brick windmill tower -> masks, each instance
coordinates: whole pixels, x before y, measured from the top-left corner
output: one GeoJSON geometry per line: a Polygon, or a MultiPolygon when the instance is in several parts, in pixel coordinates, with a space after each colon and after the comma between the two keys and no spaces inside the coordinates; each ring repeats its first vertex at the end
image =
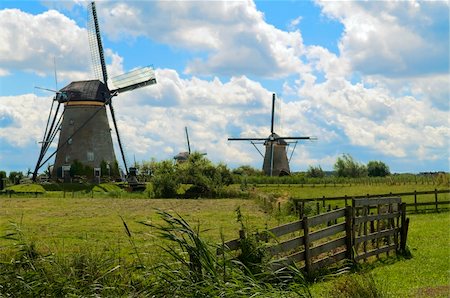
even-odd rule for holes
{"type": "MultiPolygon", "coordinates": [[[[229,141],[250,141],[263,158],[263,171],[268,176],[282,176],[290,174],[289,160],[287,156],[287,148],[290,142],[297,144],[298,140],[312,140],[316,138],[312,137],[281,137],[274,132],[275,101],[276,97],[274,92],[272,99],[271,129],[271,134],[266,138],[228,138],[229,141]],[[263,155],[256,145],[260,141],[265,147],[265,154],[263,155]]],[[[295,151],[295,146],[290,156],[295,151]]]]}
{"type": "Polygon", "coordinates": [[[128,176],[128,169],[112,103],[113,98],[121,93],[154,84],[156,80],[154,70],[150,67],[144,67],[118,76],[111,79],[115,89],[110,89],[108,85],[108,77],[96,11],[95,3],[91,2],[89,8],[88,35],[94,71],[97,79],[73,82],[56,92],[49,114],[40,152],[33,175],[34,182],[40,168],[56,154],[52,177],[64,178],[74,161],[85,166],[94,169],[93,176],[100,176],[99,169],[106,164],[108,169],[117,164],[107,113],[107,106],[109,109],[126,173],[128,176]],[[56,150],[45,159],[49,148],[59,131],[58,145],[56,150]]]}

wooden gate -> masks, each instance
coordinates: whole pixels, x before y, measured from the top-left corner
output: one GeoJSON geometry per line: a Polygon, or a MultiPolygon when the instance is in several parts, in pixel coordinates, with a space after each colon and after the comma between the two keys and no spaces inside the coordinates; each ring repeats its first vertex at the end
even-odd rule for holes
{"type": "MultiPolygon", "coordinates": [[[[344,260],[356,261],[366,261],[373,256],[379,257],[383,253],[389,254],[404,251],[406,247],[406,240],[409,221],[405,215],[406,206],[398,196],[390,198],[374,198],[352,199],[352,206],[349,206],[311,217],[304,216],[300,220],[270,229],[261,234],[252,235],[259,241],[265,242],[267,254],[272,258],[271,267],[275,270],[294,263],[308,274],[318,269],[332,265],[344,260]],[[272,239],[268,238],[267,235],[271,235],[272,239]]],[[[229,241],[223,244],[223,248],[219,250],[220,255],[225,250],[235,251],[240,249],[240,242],[248,236],[244,231],[239,231],[240,238],[229,241]]]]}
{"type": "Polygon", "coordinates": [[[352,227],[353,259],[356,261],[362,260],[367,261],[368,257],[375,256],[378,258],[380,254],[386,253],[388,255],[405,249],[406,245],[406,237],[409,221],[405,216],[406,205],[402,204],[400,196],[390,198],[365,198],[352,200],[353,213],[352,220],[352,227]]]}

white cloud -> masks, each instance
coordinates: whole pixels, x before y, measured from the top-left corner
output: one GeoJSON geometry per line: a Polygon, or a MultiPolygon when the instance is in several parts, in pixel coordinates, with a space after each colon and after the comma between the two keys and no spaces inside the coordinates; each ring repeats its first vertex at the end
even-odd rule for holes
{"type": "Polygon", "coordinates": [[[107,35],[114,39],[145,36],[162,43],[167,44],[175,48],[180,48],[201,54],[188,63],[185,70],[188,74],[217,75],[256,75],[264,77],[278,77],[301,71],[304,66],[300,59],[303,51],[303,41],[299,31],[291,32],[284,32],[265,22],[263,14],[257,10],[255,4],[251,1],[219,1],[209,2],[207,6],[203,1],[179,1],[175,2],[165,1],[147,1],[122,3],[117,2],[103,3],[97,7],[101,13],[102,27],[107,35]]]}
{"type": "Polygon", "coordinates": [[[34,15],[23,12],[17,9],[5,9],[0,11],[0,55],[1,73],[5,74],[12,71],[20,71],[36,73],[40,75],[53,74],[54,66],[54,59],[56,61],[59,78],[78,77],[89,69],[90,64],[86,30],[77,26],[75,22],[64,15],[54,10],[50,10],[38,15],[34,15]]]}
{"type": "Polygon", "coordinates": [[[0,97],[0,120],[6,124],[0,126],[0,139],[4,142],[20,147],[30,146],[37,147],[37,143],[43,139],[43,130],[46,124],[48,112],[50,108],[52,97],[38,97],[33,94],[23,94],[25,95],[13,96],[4,96],[0,97]]]}
{"type": "Polygon", "coordinates": [[[449,3],[444,1],[415,2],[407,1],[382,1],[370,2],[350,1],[344,2],[320,1],[319,4],[322,8],[325,15],[339,20],[345,27],[339,46],[341,55],[350,61],[353,69],[367,75],[381,75],[390,77],[407,76],[421,76],[433,73],[448,73],[449,67],[449,38],[448,34],[449,26],[449,3]]]}

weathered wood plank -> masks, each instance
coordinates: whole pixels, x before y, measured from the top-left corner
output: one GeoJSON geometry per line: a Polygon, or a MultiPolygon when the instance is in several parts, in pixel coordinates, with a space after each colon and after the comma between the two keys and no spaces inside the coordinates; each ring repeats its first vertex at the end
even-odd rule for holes
{"type": "Polygon", "coordinates": [[[359,236],[355,237],[355,243],[361,243],[365,241],[368,241],[381,238],[388,236],[390,236],[400,232],[400,229],[398,228],[393,228],[395,229],[384,230],[379,232],[371,233],[365,236],[359,236]]]}
{"type": "MultiPolygon", "coordinates": [[[[426,202],[410,203],[406,203],[406,206],[430,206],[428,205],[435,206],[436,204],[436,202],[432,201],[434,202],[429,201],[431,202],[426,202]]],[[[450,201],[438,201],[437,204],[439,205],[443,205],[450,204],[450,201]]]]}
{"type": "Polygon", "coordinates": [[[346,250],[345,250],[338,253],[319,260],[313,263],[312,264],[312,269],[315,270],[321,268],[337,263],[342,260],[346,259],[346,250]]]}
{"type": "Polygon", "coordinates": [[[385,197],[387,198],[381,197],[374,197],[372,198],[366,198],[354,199],[353,202],[353,206],[356,207],[369,205],[388,204],[397,204],[401,203],[401,198],[399,197],[385,197]]]}
{"type": "Polygon", "coordinates": [[[305,260],[305,251],[302,251],[295,253],[284,258],[274,261],[272,264],[273,267],[277,267],[278,266],[278,269],[284,266],[291,264],[300,262],[305,260]],[[275,264],[281,264],[281,267],[279,266],[275,264]]]}
{"type": "Polygon", "coordinates": [[[302,235],[301,237],[297,237],[278,244],[270,247],[267,249],[269,253],[273,256],[280,253],[287,252],[294,249],[304,245],[304,238],[302,235]]]}
{"type": "Polygon", "coordinates": [[[232,251],[235,250],[239,249],[239,239],[235,239],[224,243],[224,246],[230,250],[232,251]]]}
{"type": "Polygon", "coordinates": [[[393,213],[386,213],[371,215],[365,215],[354,218],[354,224],[357,225],[362,223],[376,220],[391,219],[396,218],[401,216],[400,212],[395,212],[393,213]]]}
{"type": "Polygon", "coordinates": [[[343,222],[314,232],[312,233],[310,233],[310,240],[312,241],[316,241],[320,239],[334,235],[340,232],[346,231],[345,230],[345,222],[343,222]]]}
{"type": "Polygon", "coordinates": [[[325,224],[329,221],[331,221],[341,217],[345,217],[345,208],[341,208],[341,209],[334,210],[323,214],[311,217],[308,219],[309,225],[310,227],[315,226],[321,224],[325,224]]]}
{"type": "Polygon", "coordinates": [[[323,253],[328,252],[330,251],[346,244],[345,239],[345,237],[342,237],[335,239],[320,245],[311,249],[310,248],[310,253],[311,257],[317,256],[323,253]]]}
{"type": "Polygon", "coordinates": [[[286,234],[298,231],[303,229],[303,221],[301,220],[279,226],[268,230],[271,233],[276,237],[279,237],[286,234]]]}
{"type": "Polygon", "coordinates": [[[374,249],[366,252],[366,253],[355,256],[355,260],[358,261],[362,259],[365,259],[375,255],[385,253],[394,250],[397,248],[395,244],[391,244],[391,245],[381,247],[378,249],[374,249]]]}

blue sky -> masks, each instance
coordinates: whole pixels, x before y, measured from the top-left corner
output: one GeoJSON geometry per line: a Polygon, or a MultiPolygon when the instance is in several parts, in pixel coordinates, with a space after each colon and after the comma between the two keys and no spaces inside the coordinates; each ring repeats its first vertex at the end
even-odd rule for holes
{"type": "MultiPolygon", "coordinates": [[[[263,160],[251,144],[227,141],[228,137],[266,137],[270,132],[271,92],[278,93],[276,133],[286,136],[316,136],[318,141],[298,143],[291,161],[291,169],[296,171],[319,165],[324,169],[331,170],[337,157],[348,152],[358,161],[382,160],[395,172],[449,171],[449,3],[444,1],[401,1],[397,2],[323,1],[98,1],[97,6],[109,75],[117,75],[140,66],[153,65],[156,71],[158,84],[135,91],[121,94],[115,100],[115,108],[128,160],[170,159],[179,152],[186,150],[184,127],[189,126],[192,149],[208,153],[208,157],[215,162],[224,162],[232,167],[247,164],[260,168],[263,160]]],[[[86,28],[87,14],[85,1],[0,1],[0,170],[26,170],[34,167],[53,94],[33,87],[61,88],[72,81],[92,78],[86,28]],[[55,87],[54,60],[56,65],[58,83],[55,87]]]]}

